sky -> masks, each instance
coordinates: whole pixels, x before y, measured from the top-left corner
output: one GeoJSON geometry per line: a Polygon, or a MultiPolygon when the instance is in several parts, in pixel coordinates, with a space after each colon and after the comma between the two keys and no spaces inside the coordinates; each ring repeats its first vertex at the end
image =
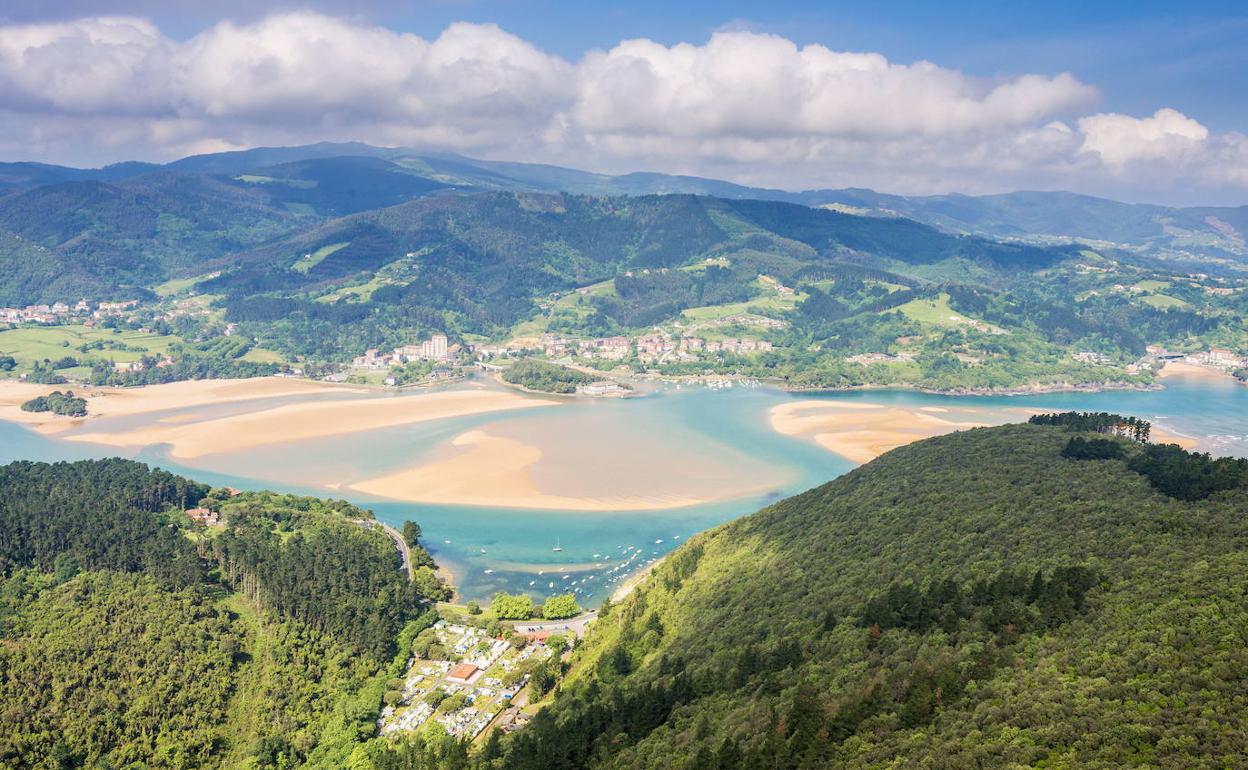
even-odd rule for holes
{"type": "Polygon", "coordinates": [[[163,161],[195,153],[330,140],[453,151],[481,158],[545,162],[610,173],[645,170],[699,175],[783,189],[862,187],[903,194],[991,193],[1022,189],[1063,189],[1127,200],[1177,204],[1248,205],[1248,6],[1242,2],[913,2],[657,2],[599,3],[552,0],[372,0],[265,3],[254,0],[6,0],[0,7],[0,158],[92,166],[132,159],[163,161]]]}

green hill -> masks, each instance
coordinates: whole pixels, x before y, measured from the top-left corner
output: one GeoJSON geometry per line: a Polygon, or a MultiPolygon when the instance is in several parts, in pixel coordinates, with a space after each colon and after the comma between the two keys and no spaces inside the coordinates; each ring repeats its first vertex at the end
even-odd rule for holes
{"type": "Polygon", "coordinates": [[[393,542],[379,530],[357,524],[371,515],[346,503],[267,493],[230,494],[123,459],[52,464],[21,462],[0,467],[0,768],[119,767],[342,768],[360,741],[372,736],[388,678],[402,672],[415,634],[436,620],[431,602],[449,597],[430,569],[428,554],[415,547],[416,580],[408,582],[393,542]],[[223,522],[206,527],[192,523],[183,510],[197,503],[221,515],[223,522]]]}
{"type": "Polygon", "coordinates": [[[426,567],[408,584],[387,537],[355,522],[368,515],[345,503],[266,493],[229,494],[127,460],[10,464],[0,474],[0,767],[100,766],[506,770],[606,768],[1217,768],[1240,767],[1248,749],[1248,461],[1212,458],[1117,436],[1146,437],[1147,424],[1103,414],[1038,417],[1030,424],[970,430],[905,446],[822,486],[690,539],[621,604],[607,607],[571,656],[569,673],[529,725],[505,738],[496,733],[474,748],[427,730],[404,740],[374,737],[382,696],[405,665],[415,634],[435,619],[425,602],[446,595],[426,567]],[[220,524],[193,525],[182,510],[195,502],[223,515],[220,524]]]}
{"type": "Polygon", "coordinates": [[[240,182],[206,176],[161,172],[118,182],[80,181],[16,191],[0,197],[0,227],[44,249],[41,260],[33,263],[0,253],[0,277],[23,279],[22,289],[12,301],[22,303],[37,300],[71,300],[77,295],[113,300],[163,281],[179,269],[194,269],[200,263],[286,233],[301,224],[300,217],[262,191],[240,182]],[[62,285],[61,272],[90,277],[93,282],[62,285]]]}
{"type": "Polygon", "coordinates": [[[1185,453],[1151,452],[1120,438],[1116,459],[1082,460],[1062,456],[1072,434],[1061,427],[1016,425],[957,433],[900,448],[836,480],[695,538],[672,554],[643,587],[607,613],[575,655],[573,673],[552,705],[506,744],[497,768],[709,768],[884,767],[1215,768],[1239,767],[1248,753],[1248,521],[1243,469],[1232,462],[1236,488],[1190,502],[1163,495],[1172,471],[1199,478],[1217,463],[1185,453]]]}

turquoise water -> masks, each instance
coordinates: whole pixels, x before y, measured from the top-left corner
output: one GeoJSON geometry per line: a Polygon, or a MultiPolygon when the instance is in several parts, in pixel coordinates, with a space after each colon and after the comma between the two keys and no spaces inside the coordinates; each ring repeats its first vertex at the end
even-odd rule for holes
{"type": "MultiPolygon", "coordinates": [[[[884,390],[792,395],[769,389],[663,390],[641,399],[575,401],[556,407],[452,419],[179,462],[171,461],[160,446],[145,449],[134,457],[213,484],[344,497],[373,510],[380,519],[396,525],[407,519],[419,521],[434,557],[454,571],[462,598],[484,599],[499,590],[528,591],[538,598],[573,590],[583,604],[597,604],[629,573],[671,550],[693,534],[840,475],[854,465],[804,439],[777,435],[768,424],[769,409],[790,399],[823,399],[981,410],[994,422],[1023,419],[1013,408],[1112,411],[1140,416],[1171,432],[1199,439],[1202,450],[1248,457],[1248,388],[1229,381],[1175,378],[1163,390],[1001,397],[953,397],[884,390]],[[656,486],[669,474],[680,475],[693,460],[746,476],[769,480],[766,492],[726,501],[663,511],[586,512],[506,509],[381,501],[353,492],[327,492],[317,480],[367,478],[412,465],[464,430],[486,425],[501,435],[531,436],[541,432],[554,454],[589,454],[581,459],[609,480],[615,463],[635,452],[651,454],[656,486]]],[[[14,424],[0,422],[0,459],[67,460],[115,455],[115,449],[47,438],[14,424]]]]}

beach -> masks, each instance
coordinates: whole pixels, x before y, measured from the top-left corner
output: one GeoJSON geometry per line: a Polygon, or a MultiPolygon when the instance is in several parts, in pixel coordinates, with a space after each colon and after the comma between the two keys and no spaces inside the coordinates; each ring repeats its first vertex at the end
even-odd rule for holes
{"type": "Polygon", "coordinates": [[[130,388],[98,387],[74,384],[46,385],[10,380],[0,382],[0,418],[35,428],[44,434],[56,434],[84,424],[95,418],[131,416],[194,407],[209,406],[258,399],[326,393],[364,393],[368,391],[356,387],[290,378],[266,377],[245,379],[197,380],[130,388]],[[57,390],[70,390],[87,400],[88,418],[67,418],[45,413],[31,413],[20,411],[20,404],[39,395],[45,395],[57,390]]]}
{"type": "Polygon", "coordinates": [[[854,401],[816,400],[812,399],[780,404],[770,410],[770,423],[775,430],[785,435],[810,438],[821,446],[855,463],[865,463],[892,449],[914,441],[960,430],[1008,421],[1004,414],[995,420],[976,419],[969,413],[965,421],[949,419],[950,410],[934,407],[903,407],[854,401]]]}
{"type": "MultiPolygon", "coordinates": [[[[828,450],[859,464],[868,462],[890,450],[915,441],[970,428],[1024,421],[1029,415],[1060,410],[1026,407],[952,409],[943,407],[907,407],[859,402],[840,402],[824,400],[807,400],[777,405],[770,410],[771,426],[784,435],[807,437],[828,450]]],[[[1153,443],[1175,443],[1186,449],[1195,449],[1199,444],[1198,439],[1177,434],[1154,425],[1151,438],[1153,443]]]]}
{"type": "Polygon", "coordinates": [[[1221,380],[1236,380],[1231,373],[1224,370],[1206,366],[1202,366],[1179,361],[1168,361],[1156,376],[1160,378],[1185,377],[1221,380]]]}
{"type": "Polygon", "coordinates": [[[351,484],[352,489],[369,495],[410,502],[508,508],[591,511],[638,511],[663,510],[703,504],[718,499],[739,496],[754,491],[753,487],[723,489],[723,497],[708,498],[674,494],[642,495],[591,495],[560,493],[557,483],[547,490],[535,482],[533,470],[544,457],[544,450],[534,444],[492,434],[484,430],[471,430],[457,436],[440,456],[429,462],[396,472],[351,484]]]}
{"type": "MultiPolygon", "coordinates": [[[[170,456],[181,460],[265,446],[303,441],[441,419],[486,413],[558,405],[556,401],[531,398],[507,392],[474,389],[440,391],[404,396],[328,399],[274,406],[260,402],[255,411],[190,422],[183,414],[124,430],[74,433],[63,437],[69,440],[133,449],[166,444],[170,456]]],[[[182,402],[200,405],[272,395],[290,395],[270,386],[258,396],[252,391],[220,390],[211,399],[194,401],[188,397],[182,402]]],[[[176,399],[166,398],[165,405],[176,399]]]]}

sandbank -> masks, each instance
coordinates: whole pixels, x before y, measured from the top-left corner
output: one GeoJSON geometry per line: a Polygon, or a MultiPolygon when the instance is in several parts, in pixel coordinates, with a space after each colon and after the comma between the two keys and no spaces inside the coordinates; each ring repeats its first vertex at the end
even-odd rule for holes
{"type": "Polygon", "coordinates": [[[133,430],[72,434],[66,439],[135,449],[156,445],[168,445],[170,457],[183,459],[283,443],[295,442],[399,426],[433,420],[506,410],[555,405],[555,401],[535,399],[509,393],[480,390],[456,390],[432,392],[408,396],[323,400],[289,404],[198,422],[157,422],[133,430]]]}
{"type": "Polygon", "coordinates": [[[27,412],[20,409],[23,403],[41,395],[46,395],[56,390],[74,390],[75,395],[85,395],[85,391],[64,385],[57,386],[28,383],[17,381],[0,381],[0,419],[17,423],[33,428],[42,433],[50,434],[62,431],[81,423],[86,418],[75,418],[52,414],[51,412],[27,412]]]}
{"type": "Polygon", "coordinates": [[[195,380],[131,388],[116,388],[74,384],[44,385],[15,381],[0,381],[0,418],[31,426],[46,434],[58,433],[95,418],[127,416],[267,398],[325,393],[361,393],[366,391],[351,386],[289,378],[264,377],[244,379],[195,380]],[[69,419],[50,415],[22,412],[19,404],[38,395],[44,395],[55,390],[71,390],[87,400],[88,417],[69,419]]]}
{"type": "Polygon", "coordinates": [[[809,437],[823,447],[856,463],[865,463],[892,449],[917,440],[989,424],[985,422],[958,422],[934,416],[919,408],[910,408],[879,404],[822,400],[804,400],[777,405],[769,411],[772,428],[785,435],[809,437]]]}
{"type": "MultiPolygon", "coordinates": [[[[439,459],[391,474],[353,483],[352,488],[363,493],[407,502],[468,505],[486,507],[589,511],[660,510],[697,505],[710,501],[702,498],[673,495],[655,496],[636,495],[595,497],[564,495],[540,489],[533,479],[531,469],[542,459],[543,453],[539,447],[517,440],[489,434],[482,430],[472,430],[457,436],[451,443],[452,451],[439,459]]],[[[739,496],[733,490],[728,496],[739,496]]]]}

